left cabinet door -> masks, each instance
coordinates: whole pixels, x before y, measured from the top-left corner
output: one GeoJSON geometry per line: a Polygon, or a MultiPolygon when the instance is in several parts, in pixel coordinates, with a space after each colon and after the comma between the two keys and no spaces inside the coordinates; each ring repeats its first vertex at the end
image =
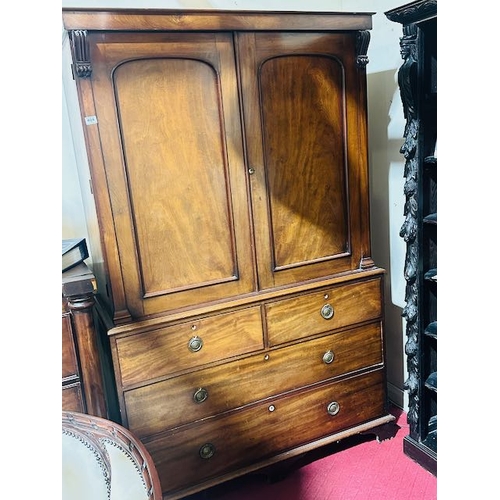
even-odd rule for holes
{"type": "Polygon", "coordinates": [[[112,288],[115,309],[137,318],[250,292],[255,289],[246,169],[244,160],[232,34],[196,33],[88,33],[92,75],[87,83],[79,82],[87,139],[91,152],[94,188],[112,288]]]}

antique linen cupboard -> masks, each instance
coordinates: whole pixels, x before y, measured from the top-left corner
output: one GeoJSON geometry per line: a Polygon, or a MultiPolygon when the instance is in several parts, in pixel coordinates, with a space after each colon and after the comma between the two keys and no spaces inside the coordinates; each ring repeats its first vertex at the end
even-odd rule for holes
{"type": "Polygon", "coordinates": [[[231,478],[361,432],[373,432],[383,439],[394,432],[393,416],[387,412],[383,331],[383,273],[371,259],[367,161],[366,68],[371,14],[279,12],[63,9],[63,21],[71,39],[74,75],[78,89],[105,265],[98,303],[110,341],[121,421],[141,438],[157,464],[165,499],[179,498],[231,478]]]}

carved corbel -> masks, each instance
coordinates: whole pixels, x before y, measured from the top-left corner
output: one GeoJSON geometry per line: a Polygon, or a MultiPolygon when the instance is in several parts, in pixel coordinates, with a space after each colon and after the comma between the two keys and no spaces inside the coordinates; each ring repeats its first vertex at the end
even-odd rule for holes
{"type": "Polygon", "coordinates": [[[370,40],[370,32],[366,30],[361,30],[363,31],[358,31],[357,35],[356,44],[356,55],[357,53],[356,61],[358,68],[365,68],[369,61],[367,54],[367,52],[370,40]]]}
{"type": "Polygon", "coordinates": [[[73,61],[73,67],[74,75],[83,78],[87,78],[91,76],[92,70],[92,66],[90,60],[90,53],[86,30],[74,30],[69,33],[70,37],[73,61]]]}

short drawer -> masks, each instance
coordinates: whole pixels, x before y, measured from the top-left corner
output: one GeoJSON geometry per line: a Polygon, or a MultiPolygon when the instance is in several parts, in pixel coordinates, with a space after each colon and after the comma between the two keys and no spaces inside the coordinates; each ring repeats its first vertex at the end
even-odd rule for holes
{"type": "Polygon", "coordinates": [[[376,278],[365,282],[347,284],[270,303],[265,306],[265,312],[269,345],[273,346],[299,339],[312,335],[382,317],[382,305],[381,278],[376,278]]]}
{"type": "Polygon", "coordinates": [[[70,316],[67,314],[62,316],[62,376],[63,380],[78,377],[79,373],[77,357],[72,331],[70,316]]]}
{"type": "Polygon", "coordinates": [[[145,437],[159,432],[236,408],[265,398],[369,367],[382,364],[382,350],[381,327],[379,322],[263,353],[173,378],[128,391],[124,395],[128,425],[139,437],[145,437]]]}
{"type": "Polygon", "coordinates": [[[259,306],[203,318],[153,331],[116,339],[116,347],[122,386],[126,387],[160,377],[170,375],[183,370],[188,370],[212,362],[261,349],[263,349],[263,337],[260,307],[259,306]]]}
{"type": "Polygon", "coordinates": [[[233,471],[280,453],[382,416],[384,411],[384,386],[382,370],[378,370],[367,374],[340,381],[336,383],[268,401],[245,410],[226,415],[220,418],[206,420],[196,425],[145,443],[155,462],[164,492],[173,491],[200,483],[207,479],[233,471]]]}
{"type": "Polygon", "coordinates": [[[66,411],[86,412],[82,390],[81,384],[78,382],[73,384],[62,387],[62,409],[66,411]]]}

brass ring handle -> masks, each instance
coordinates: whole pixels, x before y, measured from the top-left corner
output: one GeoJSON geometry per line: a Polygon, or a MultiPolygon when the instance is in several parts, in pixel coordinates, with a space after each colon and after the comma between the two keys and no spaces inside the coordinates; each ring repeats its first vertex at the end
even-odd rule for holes
{"type": "Polygon", "coordinates": [[[333,306],[330,305],[330,304],[326,304],[321,308],[320,313],[323,318],[327,320],[332,318],[334,315],[334,311],[333,306]]]}
{"type": "Polygon", "coordinates": [[[338,414],[340,410],[340,406],[338,402],[334,401],[327,406],[327,411],[329,415],[334,416],[338,414]]]}
{"type": "Polygon", "coordinates": [[[193,336],[189,341],[188,344],[188,348],[192,353],[200,351],[203,346],[203,342],[201,338],[197,336],[193,336]]]}
{"type": "Polygon", "coordinates": [[[194,392],[193,397],[194,402],[198,404],[202,403],[207,400],[208,396],[208,391],[203,388],[199,388],[194,392]]]}
{"type": "Polygon", "coordinates": [[[199,454],[202,459],[210,459],[214,455],[216,450],[214,445],[210,443],[205,443],[207,444],[202,445],[200,449],[199,450],[199,454]]]}
{"type": "Polygon", "coordinates": [[[325,352],[322,359],[325,364],[330,364],[334,361],[335,357],[335,355],[333,351],[329,350],[330,351],[325,352]]]}

